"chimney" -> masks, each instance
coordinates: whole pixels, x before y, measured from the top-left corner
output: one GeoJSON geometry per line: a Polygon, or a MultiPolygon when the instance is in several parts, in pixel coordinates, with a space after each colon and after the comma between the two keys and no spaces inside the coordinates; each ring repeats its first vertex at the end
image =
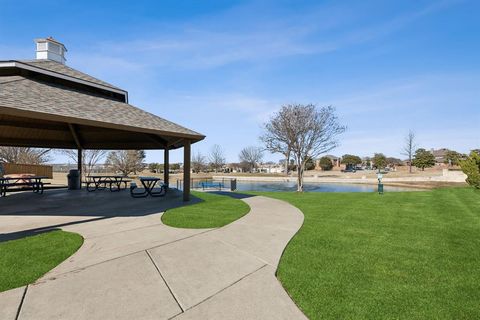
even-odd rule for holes
{"type": "Polygon", "coordinates": [[[36,59],[46,59],[55,61],[65,65],[66,60],[65,55],[67,51],[66,47],[61,43],[50,37],[47,38],[35,39],[36,47],[36,59]]]}

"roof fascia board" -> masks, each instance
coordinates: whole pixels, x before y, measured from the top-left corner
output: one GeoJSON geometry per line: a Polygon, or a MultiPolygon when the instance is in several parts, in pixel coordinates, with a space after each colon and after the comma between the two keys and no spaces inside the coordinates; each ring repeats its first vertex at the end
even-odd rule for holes
{"type": "Polygon", "coordinates": [[[0,67],[15,67],[15,62],[11,61],[0,61],[0,67]]]}

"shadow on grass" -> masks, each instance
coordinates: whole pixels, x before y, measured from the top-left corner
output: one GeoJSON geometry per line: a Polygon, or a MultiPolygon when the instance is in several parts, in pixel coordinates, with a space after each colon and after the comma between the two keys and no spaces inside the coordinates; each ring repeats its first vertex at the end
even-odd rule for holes
{"type": "Polygon", "coordinates": [[[228,196],[235,199],[243,199],[257,196],[255,195],[243,193],[234,192],[220,191],[213,191],[209,193],[211,193],[224,196],[228,196]]]}

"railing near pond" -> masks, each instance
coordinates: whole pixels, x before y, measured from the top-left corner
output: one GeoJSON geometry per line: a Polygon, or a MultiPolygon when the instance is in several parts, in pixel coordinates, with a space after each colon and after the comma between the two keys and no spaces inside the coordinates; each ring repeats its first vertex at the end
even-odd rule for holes
{"type": "MultiPolygon", "coordinates": [[[[191,178],[190,183],[191,189],[195,190],[218,190],[220,191],[225,190],[236,191],[236,179],[226,178],[219,179],[207,178],[191,178]]],[[[178,179],[176,182],[176,186],[178,190],[183,190],[184,180],[178,179]]]]}

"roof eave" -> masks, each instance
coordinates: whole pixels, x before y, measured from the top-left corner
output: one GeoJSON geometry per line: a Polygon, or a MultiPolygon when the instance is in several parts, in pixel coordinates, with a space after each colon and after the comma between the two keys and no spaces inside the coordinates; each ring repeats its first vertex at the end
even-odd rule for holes
{"type": "Polygon", "coordinates": [[[193,143],[203,140],[206,136],[201,134],[195,133],[197,134],[191,133],[192,134],[177,132],[151,129],[125,125],[92,120],[69,117],[47,113],[41,112],[36,112],[0,106],[0,113],[15,116],[22,116],[44,120],[57,121],[66,123],[91,126],[96,127],[100,127],[120,130],[152,134],[161,136],[176,137],[191,141],[193,143]]]}

